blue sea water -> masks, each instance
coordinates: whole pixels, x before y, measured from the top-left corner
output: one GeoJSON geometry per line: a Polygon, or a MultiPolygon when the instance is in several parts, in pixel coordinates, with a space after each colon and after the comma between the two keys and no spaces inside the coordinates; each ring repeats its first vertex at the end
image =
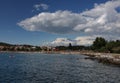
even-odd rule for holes
{"type": "Polygon", "coordinates": [[[31,53],[0,53],[0,83],[120,83],[120,67],[115,66],[111,65],[107,65],[105,64],[99,63],[96,61],[89,60],[83,59],[86,57],[83,55],[69,55],[53,54],[49,54],[31,53]]]}

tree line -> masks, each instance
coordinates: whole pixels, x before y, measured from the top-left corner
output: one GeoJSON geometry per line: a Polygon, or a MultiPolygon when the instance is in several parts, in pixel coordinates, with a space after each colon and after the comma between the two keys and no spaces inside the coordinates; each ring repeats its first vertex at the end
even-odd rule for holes
{"type": "Polygon", "coordinates": [[[79,45],[75,46],[72,46],[70,42],[69,46],[57,46],[56,48],[60,50],[67,50],[78,51],[85,50],[98,52],[111,53],[120,53],[120,40],[112,41],[108,41],[101,37],[97,37],[91,46],[77,46],[79,45]]]}
{"type": "MultiPolygon", "coordinates": [[[[107,41],[106,39],[101,37],[97,37],[91,46],[82,46],[76,45],[78,46],[72,46],[72,45],[70,42],[68,46],[57,46],[53,48],[55,48],[54,51],[79,51],[83,50],[90,51],[100,52],[109,53],[120,53],[120,40],[111,41],[107,41]]],[[[25,45],[14,45],[1,42],[0,43],[0,51],[42,51],[43,49],[44,48],[39,46],[25,45]]],[[[49,50],[53,51],[53,50],[52,46],[50,50],[50,47],[49,50]]],[[[46,48],[46,52],[47,50],[48,52],[47,47],[44,47],[46,48]]]]}
{"type": "Polygon", "coordinates": [[[92,50],[100,52],[104,52],[115,53],[120,53],[120,40],[114,40],[116,41],[112,40],[114,41],[108,41],[101,37],[97,37],[93,43],[93,45],[91,47],[92,50]]]}

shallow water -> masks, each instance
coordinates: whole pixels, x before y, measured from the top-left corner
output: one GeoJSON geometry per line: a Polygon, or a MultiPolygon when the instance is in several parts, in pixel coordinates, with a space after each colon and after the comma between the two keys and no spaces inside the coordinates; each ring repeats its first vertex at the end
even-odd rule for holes
{"type": "Polygon", "coordinates": [[[97,61],[87,60],[83,58],[86,56],[80,55],[70,55],[52,54],[48,54],[30,53],[0,53],[0,83],[120,83],[120,67],[98,63],[97,61]]]}

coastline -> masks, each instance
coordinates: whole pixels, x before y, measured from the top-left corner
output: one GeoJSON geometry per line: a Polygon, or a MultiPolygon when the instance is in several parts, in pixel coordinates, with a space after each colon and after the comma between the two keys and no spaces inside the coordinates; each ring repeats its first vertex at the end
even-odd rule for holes
{"type": "Polygon", "coordinates": [[[97,53],[93,52],[95,53],[83,53],[83,55],[87,55],[88,57],[85,59],[95,59],[99,61],[100,62],[105,63],[112,64],[120,66],[120,54],[108,53],[97,53]]]}
{"type": "Polygon", "coordinates": [[[84,55],[88,56],[84,58],[87,59],[98,60],[99,62],[112,64],[120,66],[120,54],[108,53],[101,53],[90,51],[28,51],[30,52],[24,51],[0,51],[0,53],[35,53],[48,54],[72,54],[79,55],[81,54],[84,55]]]}
{"type": "Polygon", "coordinates": [[[42,52],[34,51],[0,51],[0,53],[40,53],[42,52]]]}
{"type": "Polygon", "coordinates": [[[78,55],[84,55],[88,56],[84,58],[87,59],[98,60],[99,62],[111,64],[120,66],[120,54],[110,53],[101,53],[90,51],[49,51],[47,52],[42,52],[40,53],[49,54],[71,54],[75,55],[73,54],[78,55]]]}

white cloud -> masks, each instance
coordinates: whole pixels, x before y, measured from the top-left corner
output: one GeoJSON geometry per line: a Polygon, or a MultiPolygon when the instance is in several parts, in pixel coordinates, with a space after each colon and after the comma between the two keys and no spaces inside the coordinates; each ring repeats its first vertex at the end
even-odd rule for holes
{"type": "Polygon", "coordinates": [[[27,19],[22,21],[19,23],[17,24],[27,30],[32,31],[42,31],[54,33],[62,34],[74,32],[77,32],[73,30],[73,26],[74,27],[80,23],[85,23],[86,21],[81,15],[73,13],[69,11],[57,11],[54,13],[49,13],[47,12],[41,13],[38,15],[31,18],[27,18],[27,19]]]}
{"type": "Polygon", "coordinates": [[[52,46],[68,46],[70,42],[73,46],[79,45],[88,46],[92,45],[96,38],[97,37],[102,37],[109,41],[112,40],[116,40],[120,39],[120,37],[115,37],[111,35],[110,36],[102,35],[95,35],[91,36],[80,36],[75,38],[75,39],[61,38],[56,38],[54,41],[45,43],[45,45],[52,46]]]}
{"type": "Polygon", "coordinates": [[[89,36],[81,36],[83,37],[79,37],[75,38],[76,44],[77,45],[86,45],[84,46],[88,45],[86,46],[92,45],[94,40],[95,40],[95,37],[89,36]]]}
{"type": "Polygon", "coordinates": [[[70,42],[72,45],[75,45],[75,41],[67,38],[57,38],[57,39],[53,41],[50,43],[49,44],[53,46],[68,46],[70,42]]]}
{"type": "Polygon", "coordinates": [[[81,13],[75,13],[68,11],[57,11],[52,13],[48,12],[44,12],[30,18],[28,18],[18,23],[18,25],[29,31],[41,31],[53,33],[60,34],[76,33],[83,32],[84,34],[95,35],[109,36],[109,35],[113,37],[119,37],[120,35],[120,13],[118,12],[117,12],[116,8],[120,7],[120,0],[114,0],[101,4],[95,4],[94,8],[85,11],[81,13]]]}
{"type": "Polygon", "coordinates": [[[48,44],[48,45],[57,46],[68,46],[70,42],[72,45],[83,45],[87,46],[92,44],[95,39],[95,35],[94,37],[88,36],[84,36],[82,37],[78,37],[72,40],[67,38],[58,38],[53,41],[49,43],[48,44]]]}
{"type": "Polygon", "coordinates": [[[40,3],[42,4],[37,4],[33,6],[35,10],[39,11],[40,9],[47,10],[49,6],[46,4],[40,3]]]}

